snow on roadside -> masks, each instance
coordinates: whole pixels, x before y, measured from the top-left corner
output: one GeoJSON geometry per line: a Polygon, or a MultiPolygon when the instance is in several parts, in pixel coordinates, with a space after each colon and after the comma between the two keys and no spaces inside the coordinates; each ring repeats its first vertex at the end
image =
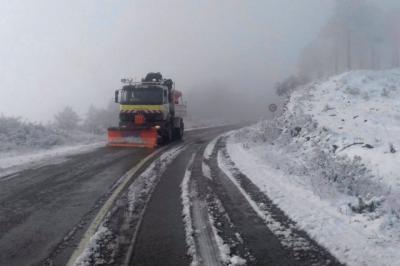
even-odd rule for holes
{"type": "Polygon", "coordinates": [[[215,149],[215,147],[219,139],[225,136],[232,134],[232,131],[229,131],[229,132],[222,134],[216,137],[209,142],[204,150],[203,155],[203,159],[204,159],[202,163],[202,172],[204,176],[210,179],[212,179],[210,166],[208,164],[211,157],[215,149]]]}
{"type": "Polygon", "coordinates": [[[0,176],[9,175],[17,171],[47,164],[54,164],[64,161],[66,156],[88,151],[105,144],[105,139],[104,135],[97,135],[79,130],[63,130],[52,125],[44,125],[25,121],[19,118],[0,115],[0,176]]]}
{"type": "Polygon", "coordinates": [[[196,250],[193,226],[191,214],[191,201],[190,196],[191,198],[189,186],[191,175],[191,169],[196,154],[193,154],[188,164],[185,172],[184,177],[180,186],[181,188],[181,197],[183,208],[182,212],[185,229],[186,239],[186,243],[188,248],[187,252],[192,258],[191,266],[195,266],[199,265],[199,259],[196,250]]]}
{"type": "Polygon", "coordinates": [[[151,195],[153,189],[154,189],[160,178],[165,171],[167,166],[186,148],[182,145],[162,153],[158,159],[154,162],[137,178],[134,181],[128,188],[128,195],[129,209],[130,213],[135,212],[136,204],[141,202],[140,198],[142,199],[151,195]]]}
{"type": "MultiPolygon", "coordinates": [[[[197,266],[205,263],[205,258],[204,257],[200,259],[198,252],[201,254],[201,244],[200,242],[199,247],[196,247],[196,241],[205,241],[198,237],[195,241],[195,234],[201,234],[201,230],[207,230],[209,224],[212,231],[212,235],[218,248],[219,258],[224,265],[237,266],[245,265],[247,261],[236,255],[231,256],[231,252],[230,248],[218,234],[218,233],[213,216],[209,212],[209,210],[206,211],[208,219],[202,221],[202,218],[196,217],[196,211],[192,212],[192,208],[206,208],[207,204],[205,202],[202,207],[195,203],[197,195],[196,191],[191,190],[191,176],[193,161],[194,163],[195,154],[193,154],[189,161],[184,177],[181,184],[181,189],[182,193],[181,196],[183,208],[182,213],[185,227],[186,241],[188,248],[188,253],[192,258],[191,266],[197,266]],[[196,221],[198,226],[196,228],[196,221]],[[200,220],[193,220],[198,219],[200,220]]],[[[207,249],[214,248],[208,245],[207,249]]],[[[210,253],[203,251],[206,255],[210,253]]]]}
{"type": "Polygon", "coordinates": [[[206,160],[210,160],[211,157],[215,149],[215,147],[217,143],[221,138],[229,136],[235,132],[234,130],[230,131],[229,131],[218,136],[211,140],[206,147],[203,154],[203,158],[206,160]]]}
{"type": "Polygon", "coordinates": [[[400,69],[387,71],[358,71],[346,73],[329,79],[323,82],[316,82],[294,92],[286,106],[284,113],[273,121],[264,121],[254,126],[239,130],[228,138],[227,150],[236,167],[264,192],[295,222],[341,261],[351,265],[396,265],[400,259],[398,251],[400,247],[400,173],[400,141],[398,137],[400,130],[400,69]]]}
{"type": "Polygon", "coordinates": [[[220,136],[215,137],[213,140],[212,140],[209,142],[204,151],[203,155],[204,159],[209,160],[215,148],[215,146],[220,138],[222,137],[220,136]]]}
{"type": "Polygon", "coordinates": [[[242,187],[238,181],[233,174],[235,170],[231,167],[224,157],[221,151],[218,151],[218,155],[217,159],[219,167],[238,189],[258,216],[263,219],[267,227],[279,238],[281,242],[284,246],[293,248],[297,250],[309,250],[312,248],[309,242],[305,239],[294,232],[293,228],[285,226],[278,221],[274,219],[270,213],[262,210],[262,204],[261,206],[251,198],[251,197],[242,187]]]}
{"type": "Polygon", "coordinates": [[[96,142],[91,144],[85,144],[59,147],[55,147],[51,149],[45,150],[40,150],[33,152],[29,153],[25,153],[17,155],[8,155],[2,154],[2,157],[0,159],[0,177],[2,176],[9,175],[18,171],[38,167],[45,165],[63,163],[67,158],[65,157],[69,156],[82,153],[89,152],[105,145],[105,142],[96,142]]]}
{"type": "Polygon", "coordinates": [[[220,136],[217,136],[217,137],[210,141],[204,150],[203,155],[204,160],[202,162],[202,171],[203,175],[209,179],[212,179],[211,172],[211,170],[208,164],[208,163],[215,148],[215,146],[220,136]]]}
{"type": "Polygon", "coordinates": [[[85,250],[77,259],[74,265],[79,266],[100,265],[104,263],[105,262],[101,259],[97,259],[94,264],[91,261],[91,257],[96,258],[100,258],[101,256],[100,251],[101,253],[101,248],[102,244],[106,238],[112,238],[112,232],[106,227],[102,225],[101,225],[93,236],[89,239],[89,244],[85,250]]]}
{"type": "MultiPolygon", "coordinates": [[[[223,239],[219,236],[218,231],[215,224],[216,222],[213,217],[213,216],[209,214],[209,218],[213,233],[215,239],[218,246],[220,255],[223,262],[229,266],[237,266],[246,265],[246,260],[237,255],[235,255],[231,256],[231,249],[229,245],[225,243],[223,239]]],[[[238,233],[236,234],[240,237],[238,233]]]]}
{"type": "Polygon", "coordinates": [[[211,170],[208,164],[207,163],[203,161],[202,164],[202,171],[203,175],[209,179],[212,179],[211,172],[211,170]]]}
{"type": "Polygon", "coordinates": [[[241,144],[233,143],[229,143],[228,146],[229,153],[236,166],[247,176],[285,212],[292,220],[296,221],[298,227],[304,230],[321,245],[325,247],[335,256],[341,261],[350,265],[394,265],[393,262],[400,260],[400,255],[398,252],[399,246],[392,246],[392,243],[380,238],[375,232],[366,230],[364,221],[353,218],[340,211],[342,210],[323,200],[317,195],[296,183],[292,182],[286,173],[267,164],[257,156],[250,154],[242,148],[241,144]]]}

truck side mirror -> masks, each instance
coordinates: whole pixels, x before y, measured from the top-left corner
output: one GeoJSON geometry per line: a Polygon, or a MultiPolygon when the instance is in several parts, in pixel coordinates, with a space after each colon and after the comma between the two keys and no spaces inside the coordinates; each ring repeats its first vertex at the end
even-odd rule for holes
{"type": "Polygon", "coordinates": [[[118,103],[119,101],[119,90],[116,90],[115,93],[115,103],[118,103]]]}

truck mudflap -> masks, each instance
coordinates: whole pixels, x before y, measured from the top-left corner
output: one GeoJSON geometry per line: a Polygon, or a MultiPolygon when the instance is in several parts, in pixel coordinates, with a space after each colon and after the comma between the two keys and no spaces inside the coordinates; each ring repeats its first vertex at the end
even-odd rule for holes
{"type": "Polygon", "coordinates": [[[136,129],[124,128],[108,128],[108,145],[115,147],[136,147],[155,148],[157,145],[158,136],[157,129],[153,128],[136,129]]]}

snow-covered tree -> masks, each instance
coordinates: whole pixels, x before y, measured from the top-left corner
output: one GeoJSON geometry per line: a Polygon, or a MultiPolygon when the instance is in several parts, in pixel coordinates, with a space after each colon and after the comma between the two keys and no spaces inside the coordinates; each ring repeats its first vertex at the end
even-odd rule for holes
{"type": "Polygon", "coordinates": [[[299,73],[307,76],[311,78],[318,78],[356,69],[382,69],[391,67],[397,65],[399,54],[399,34],[398,12],[390,16],[390,12],[381,8],[378,3],[364,0],[336,0],[336,6],[332,15],[324,26],[317,37],[304,51],[299,60],[299,73]]]}
{"type": "Polygon", "coordinates": [[[118,105],[112,102],[107,107],[103,109],[97,108],[92,105],[89,108],[85,119],[83,123],[83,128],[87,131],[94,134],[103,134],[106,130],[109,127],[118,125],[119,116],[119,109],[118,105]]]}
{"type": "Polygon", "coordinates": [[[56,127],[57,127],[63,130],[70,131],[75,130],[78,128],[80,120],[81,120],[79,116],[71,107],[67,106],[63,110],[56,114],[54,118],[56,127]]]}
{"type": "Polygon", "coordinates": [[[392,67],[396,68],[400,67],[400,19],[399,15],[400,11],[400,7],[396,9],[392,10],[388,17],[387,17],[389,28],[390,36],[393,44],[391,48],[392,50],[392,67]]]}
{"type": "Polygon", "coordinates": [[[275,85],[275,90],[278,96],[289,96],[291,92],[297,88],[299,86],[306,84],[308,81],[308,79],[304,77],[300,76],[291,76],[280,82],[275,85]]]}

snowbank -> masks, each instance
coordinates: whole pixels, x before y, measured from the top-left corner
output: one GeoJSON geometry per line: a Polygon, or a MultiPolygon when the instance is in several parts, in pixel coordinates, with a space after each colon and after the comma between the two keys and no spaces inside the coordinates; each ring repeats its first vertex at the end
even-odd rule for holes
{"type": "Polygon", "coordinates": [[[35,166],[63,161],[65,156],[79,153],[91,150],[105,144],[105,137],[86,133],[81,131],[66,131],[58,129],[52,126],[44,126],[39,124],[24,122],[17,118],[0,116],[0,176],[7,175],[15,171],[35,166]]]}
{"type": "Polygon", "coordinates": [[[45,125],[29,122],[25,122],[18,118],[0,116],[0,154],[10,154],[23,153],[31,151],[50,149],[50,148],[64,146],[72,144],[84,144],[93,143],[93,138],[98,140],[101,138],[96,135],[86,133],[78,130],[72,131],[65,131],[51,125],[43,126],[45,125]]]}
{"type": "Polygon", "coordinates": [[[191,212],[191,199],[189,184],[192,170],[191,169],[194,159],[194,153],[190,160],[186,169],[184,177],[180,186],[181,190],[181,199],[183,208],[182,213],[183,220],[185,228],[185,232],[186,238],[185,237],[187,247],[188,247],[187,253],[192,259],[191,266],[195,266],[199,265],[199,260],[198,256],[196,252],[196,248],[194,236],[194,230],[191,212]]]}
{"type": "Polygon", "coordinates": [[[236,166],[278,204],[301,227],[342,261],[351,265],[393,265],[400,261],[400,255],[397,251],[400,247],[400,166],[400,140],[398,136],[400,132],[400,70],[378,72],[368,71],[349,72],[329,79],[306,86],[293,93],[282,115],[273,121],[264,121],[254,126],[237,131],[228,141],[227,149],[236,166]]]}

